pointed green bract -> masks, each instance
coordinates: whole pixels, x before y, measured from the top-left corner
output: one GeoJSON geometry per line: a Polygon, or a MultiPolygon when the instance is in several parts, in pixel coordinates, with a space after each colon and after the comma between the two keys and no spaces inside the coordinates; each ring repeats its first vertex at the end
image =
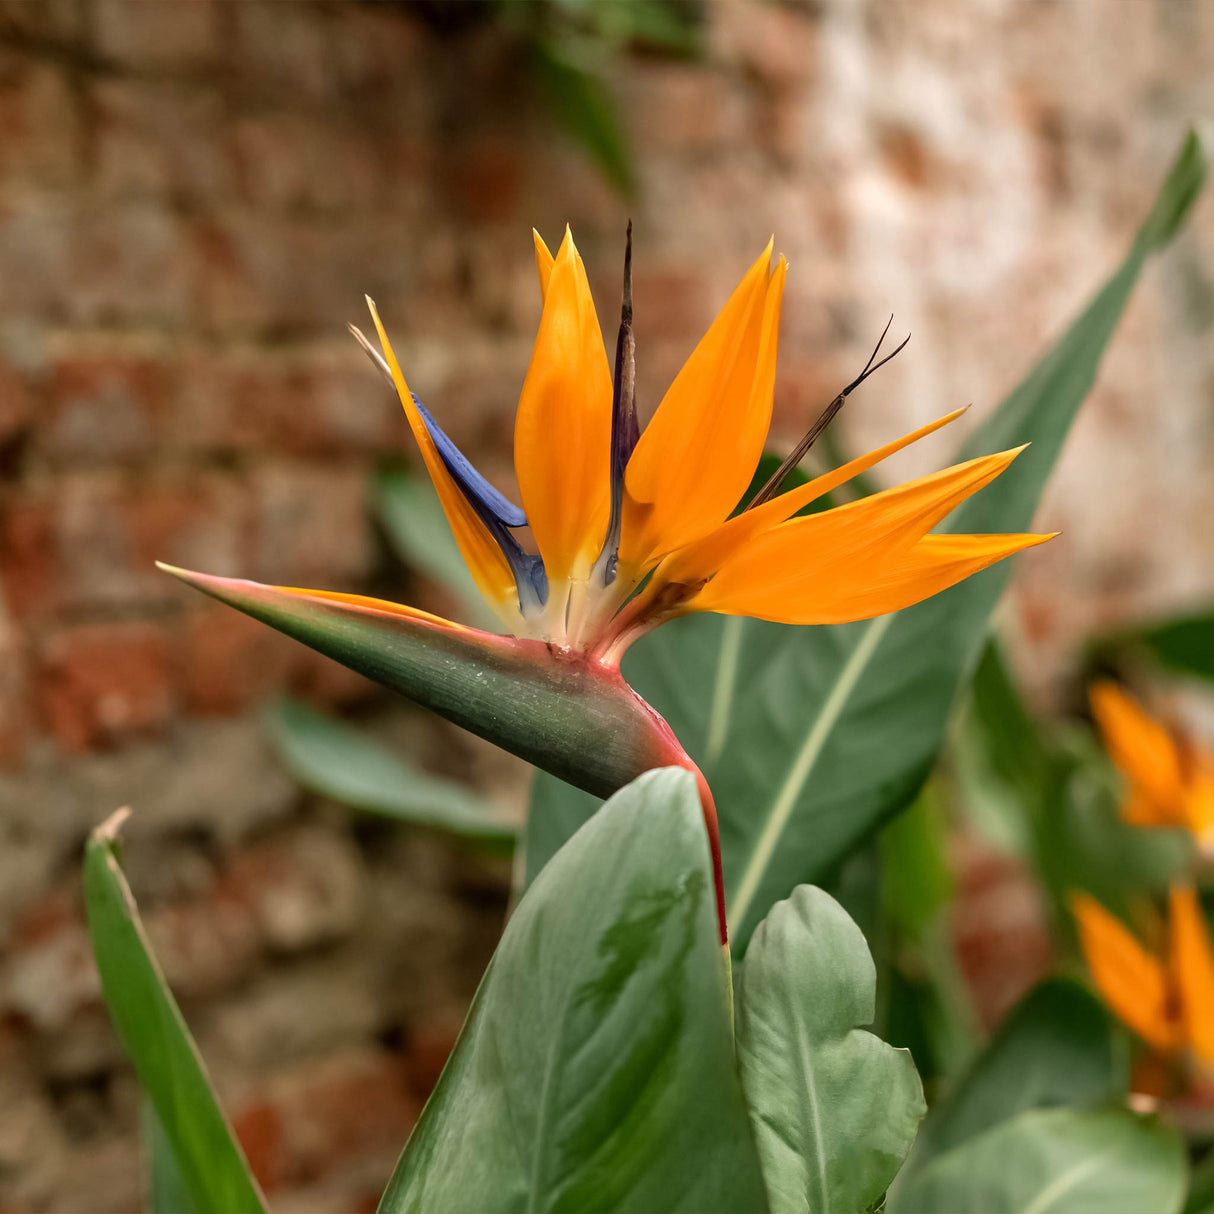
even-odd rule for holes
{"type": "Polygon", "coordinates": [[[355,808],[421,826],[437,828],[496,845],[510,846],[518,832],[518,824],[507,820],[487,800],[465,785],[428,773],[360,732],[295,700],[284,698],[271,705],[268,715],[271,734],[282,760],[299,782],[312,791],[355,808]]]}
{"type": "Polygon", "coordinates": [[[776,904],[755,933],[737,982],[737,1044],[740,1070],[773,1214],[856,1214],[869,1208],[885,1192],[911,1145],[925,1108],[922,1089],[909,1052],[891,1047],[860,1027],[873,1021],[877,975],[862,933],[838,903],[820,889],[801,885],[788,900],[776,904]]]}
{"type": "Polygon", "coordinates": [[[89,930],[107,1008],[144,1089],[151,1100],[196,1214],[264,1214],[264,1203],[243,1154],[214,1096],[197,1049],[149,946],[135,904],[115,854],[116,835],[125,814],[117,814],[92,833],[86,852],[84,881],[89,930]]]}
{"type": "Polygon", "coordinates": [[[734,1063],[725,964],[717,932],[710,860],[694,777],[683,770],[649,772],[619,793],[546,865],[509,922],[451,1058],[408,1144],[380,1207],[381,1214],[562,1211],[661,1211],[665,1214],[750,1214],[767,1210],[759,1164],[734,1063]]]}
{"type": "Polygon", "coordinates": [[[662,720],[613,672],[582,655],[562,653],[540,642],[502,637],[410,614],[398,614],[243,580],[215,577],[162,566],[181,580],[275,628],[565,780],[599,796],[609,795],[646,769],[685,762],[680,746],[662,720]]]}
{"type": "Polygon", "coordinates": [[[1173,1130],[1125,1111],[1082,1112],[1062,1109],[1022,1113],[940,1156],[904,1185],[899,1181],[887,1205],[888,1214],[979,1214],[1179,1214],[1185,1196],[1186,1162],[1182,1142],[1173,1130]]]}

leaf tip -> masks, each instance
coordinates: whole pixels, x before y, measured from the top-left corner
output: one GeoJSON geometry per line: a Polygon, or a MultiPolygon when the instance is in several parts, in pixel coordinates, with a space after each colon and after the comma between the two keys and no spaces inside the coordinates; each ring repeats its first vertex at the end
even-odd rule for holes
{"type": "Polygon", "coordinates": [[[116,843],[125,824],[132,814],[132,810],[128,807],[122,807],[112,813],[93,830],[91,837],[93,843],[110,846],[116,843]]]}

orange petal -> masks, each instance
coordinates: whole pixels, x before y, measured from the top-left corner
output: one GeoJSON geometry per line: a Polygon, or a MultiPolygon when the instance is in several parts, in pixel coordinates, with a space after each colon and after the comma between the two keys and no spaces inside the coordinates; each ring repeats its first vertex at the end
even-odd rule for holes
{"type": "Polygon", "coordinates": [[[1101,681],[1090,690],[1090,703],[1111,759],[1130,784],[1130,792],[1123,813],[1126,820],[1136,825],[1165,826],[1186,826],[1181,768],[1176,744],[1166,728],[1150,716],[1134,698],[1112,681],[1101,681]]]}
{"type": "Polygon", "coordinates": [[[780,312],[786,268],[783,257],[771,272],[771,243],[743,278],[673,382],[643,433],[627,465],[620,564],[639,570],[726,520],[748,485],[765,443],[771,417],[780,312]]]}
{"type": "MultiPolygon", "coordinates": [[[[723,602],[764,602],[780,613],[787,607],[799,615],[816,602],[824,606],[838,598],[881,588],[882,578],[896,574],[899,588],[904,576],[913,576],[919,565],[900,560],[906,552],[959,503],[1000,474],[1019,452],[1015,450],[972,460],[827,511],[783,522],[757,537],[725,563],[703,592],[714,605],[710,609],[777,618],[766,613],[723,606],[723,602]]],[[[938,551],[942,557],[955,551],[947,546],[938,551]]],[[[920,556],[934,557],[936,549],[928,548],[920,556]]],[[[870,616],[891,608],[869,611],[870,616]]]]}
{"type": "Polygon", "coordinates": [[[1071,898],[1071,908],[1078,926],[1081,946],[1094,981],[1104,1000],[1117,1017],[1155,1048],[1165,1051],[1177,1048],[1179,1026],[1169,1013],[1164,966],[1146,951],[1120,922],[1087,894],[1074,893],[1071,898]]]}
{"type": "Polygon", "coordinates": [[[517,591],[512,571],[501,550],[447,469],[416,406],[380,319],[374,301],[367,300],[392,377],[412,431],[466,565],[483,596],[499,613],[513,632],[518,622],[517,591]]]}
{"type": "Polygon", "coordinates": [[[1179,993],[1187,1043],[1203,1064],[1214,1064],[1214,957],[1208,925],[1195,890],[1188,886],[1173,886],[1169,895],[1170,927],[1170,959],[1173,986],[1179,993]]]}
{"type": "Polygon", "coordinates": [[[785,521],[805,506],[846,483],[888,457],[958,418],[968,410],[964,408],[954,411],[906,435],[784,493],[753,509],[735,515],[713,531],[672,554],[657,576],[668,582],[696,583],[712,576],[730,557],[744,548],[759,534],[785,521]]]}
{"type": "Polygon", "coordinates": [[[542,299],[546,299],[549,281],[554,263],[553,257],[538,231],[533,228],[533,236],[537,270],[542,299]]]}
{"type": "Polygon", "coordinates": [[[551,270],[538,334],[518,409],[515,431],[515,463],[523,506],[551,582],[586,574],[604,539],[609,508],[609,481],[612,386],[606,353],[584,269],[568,229],[551,270]]]}
{"type": "Polygon", "coordinates": [[[799,544],[782,554],[784,569],[792,568],[797,576],[753,582],[734,576],[713,578],[692,601],[692,609],[748,616],[778,622],[801,625],[842,623],[871,618],[909,607],[952,586],[993,563],[1053,538],[1053,534],[1009,534],[1005,535],[927,535],[907,549],[891,550],[885,553],[834,548],[829,554],[799,544]]]}

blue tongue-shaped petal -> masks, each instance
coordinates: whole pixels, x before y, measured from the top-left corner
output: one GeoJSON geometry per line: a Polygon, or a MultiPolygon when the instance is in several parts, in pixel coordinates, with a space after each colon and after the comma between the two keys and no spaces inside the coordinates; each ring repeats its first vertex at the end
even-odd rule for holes
{"type": "MultiPolygon", "coordinates": [[[[527,522],[524,511],[506,498],[480,474],[442,429],[416,394],[411,392],[412,399],[420,413],[445,465],[470,502],[474,504],[483,518],[488,514],[507,527],[523,527],[527,522]]],[[[383,357],[356,326],[349,324],[348,329],[375,364],[390,385],[395,387],[391,371],[383,357]]]]}
{"type": "Polygon", "coordinates": [[[433,416],[416,395],[410,393],[448,470],[469,499],[490,512],[507,527],[524,527],[527,521],[524,511],[506,498],[479,473],[437,423],[433,416]]]}
{"type": "MultiPolygon", "coordinates": [[[[509,529],[528,525],[525,512],[506,498],[480,474],[442,429],[417,395],[411,392],[411,396],[448,471],[494,537],[512,569],[518,590],[520,610],[525,614],[532,608],[547,603],[548,583],[541,557],[525,552],[509,529]]],[[[383,357],[356,326],[348,325],[350,331],[390,384],[395,387],[391,371],[383,357]]]]}

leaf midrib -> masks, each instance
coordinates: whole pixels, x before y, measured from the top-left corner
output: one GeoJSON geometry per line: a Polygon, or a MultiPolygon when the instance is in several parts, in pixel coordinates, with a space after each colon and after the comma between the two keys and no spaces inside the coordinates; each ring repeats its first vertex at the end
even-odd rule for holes
{"type": "Polygon", "coordinates": [[[771,805],[744,872],[733,902],[728,909],[727,919],[735,931],[740,930],[769,863],[794,807],[822,752],[830,735],[877,647],[896,617],[891,614],[872,620],[839,673],[771,805]]]}
{"type": "Polygon", "coordinates": [[[1036,1197],[1023,1208],[1020,1214],[1047,1214],[1050,1209],[1059,1199],[1094,1172],[1105,1160],[1117,1153],[1114,1149],[1108,1149],[1073,1165],[1038,1193],[1036,1197]]]}

